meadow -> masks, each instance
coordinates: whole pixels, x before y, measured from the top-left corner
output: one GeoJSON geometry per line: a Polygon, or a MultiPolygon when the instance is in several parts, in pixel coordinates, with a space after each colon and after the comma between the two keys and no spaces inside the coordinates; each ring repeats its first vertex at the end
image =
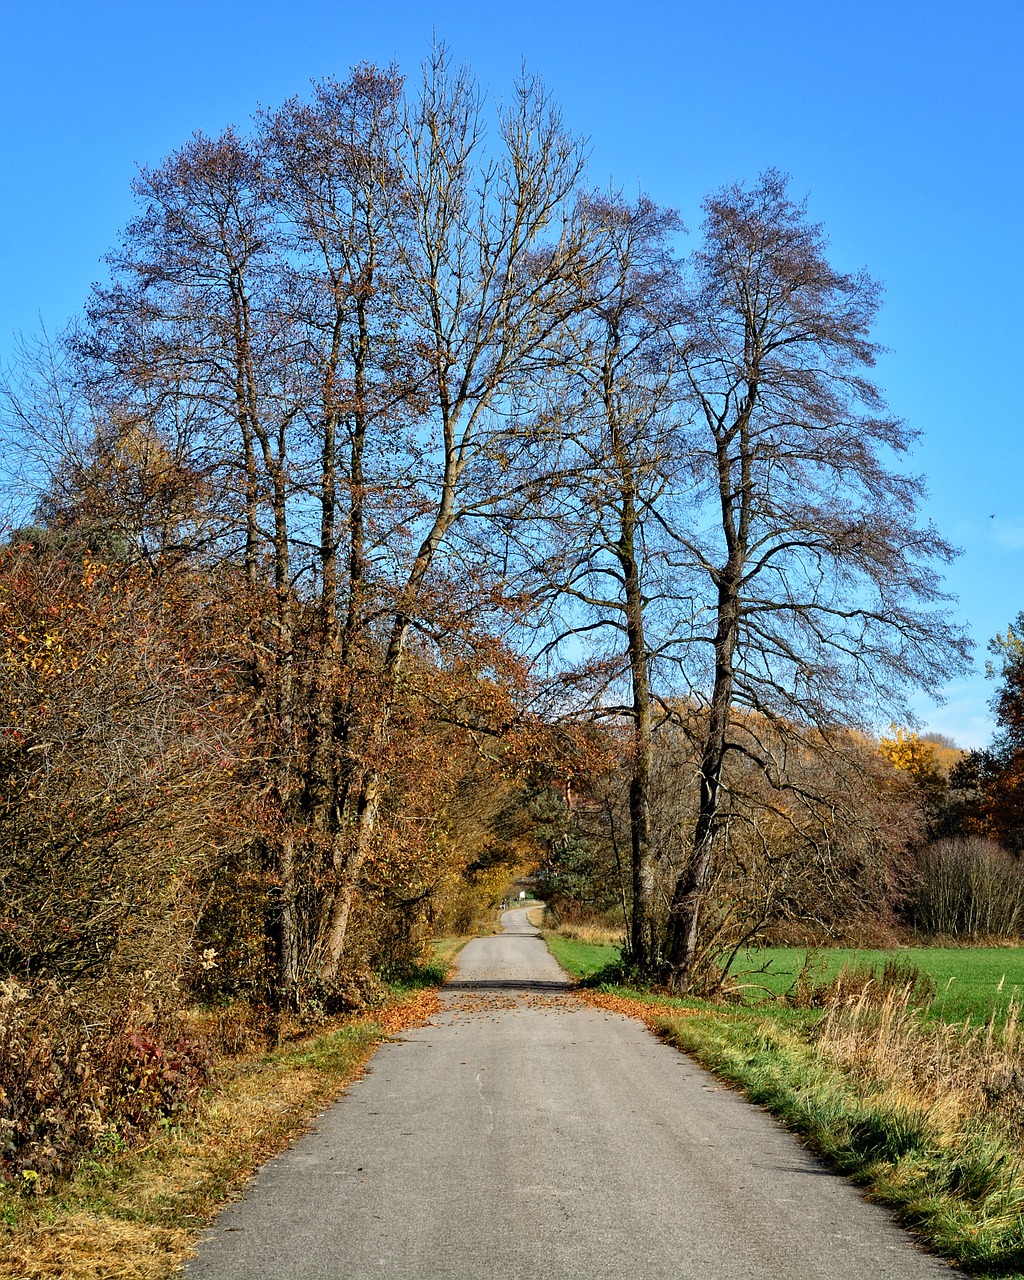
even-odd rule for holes
{"type": "MultiPolygon", "coordinates": [[[[786,996],[800,983],[817,986],[827,983],[843,969],[872,969],[879,973],[886,963],[898,958],[917,967],[935,982],[935,995],[927,1012],[929,1016],[946,1022],[985,1022],[994,1014],[1003,1015],[1012,1000],[1018,1006],[1024,1003],[1024,948],[915,946],[889,950],[830,947],[816,948],[758,947],[739,954],[729,970],[746,1005],[754,1005],[786,996]]],[[[577,978],[585,981],[619,958],[620,948],[614,941],[571,928],[546,935],[548,944],[559,963],[577,978]]]]}

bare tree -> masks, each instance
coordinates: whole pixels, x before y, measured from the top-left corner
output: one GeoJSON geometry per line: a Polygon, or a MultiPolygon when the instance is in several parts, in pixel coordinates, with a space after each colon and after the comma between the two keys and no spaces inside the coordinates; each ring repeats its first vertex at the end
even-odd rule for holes
{"type": "Polygon", "coordinates": [[[698,943],[701,911],[721,829],[724,764],[731,752],[745,754],[781,786],[780,749],[812,731],[822,741],[838,727],[877,717],[907,719],[902,696],[914,686],[937,694],[942,681],[965,663],[969,643],[938,606],[944,601],[936,568],[955,553],[934,531],[915,522],[923,483],[894,469],[890,459],[907,452],[915,437],[905,424],[888,416],[881,393],[867,375],[877,351],[868,334],[878,306],[879,287],[864,274],[842,274],[829,264],[822,232],[788,196],[784,177],[769,170],[751,188],[732,186],[707,199],[703,246],[693,261],[693,286],[680,348],[696,421],[691,447],[694,475],[703,497],[703,526],[675,535],[692,566],[696,591],[707,601],[709,624],[701,637],[708,656],[694,683],[706,690],[700,732],[699,802],[690,855],[674,887],[666,954],[671,984],[679,991],[688,986],[698,943]],[[733,731],[736,708],[755,713],[780,736],[770,751],[733,731]]]}
{"type": "Polygon", "coordinates": [[[321,972],[330,978],[339,963],[360,871],[371,848],[386,780],[380,767],[412,627],[431,630],[438,574],[457,553],[456,534],[500,507],[501,493],[491,486],[493,453],[518,446],[514,406],[545,360],[547,343],[579,296],[576,277],[585,267],[583,232],[571,215],[571,203],[583,165],[582,145],[567,130],[539,82],[523,78],[509,107],[500,114],[501,150],[491,159],[485,153],[481,96],[467,71],[454,69],[445,50],[438,50],[426,68],[420,97],[407,108],[399,157],[404,202],[401,220],[392,219],[392,241],[399,249],[409,298],[403,321],[426,366],[419,390],[423,411],[415,490],[407,499],[414,534],[409,555],[396,564],[393,606],[379,678],[377,707],[367,728],[366,760],[356,794],[354,827],[333,908],[321,972]]]}
{"type": "MultiPolygon", "coordinates": [[[[547,477],[553,491],[545,504],[539,595],[556,603],[550,652],[583,646],[594,659],[591,684],[592,714],[628,724],[630,885],[628,950],[633,964],[649,971],[660,951],[655,905],[656,882],[653,851],[652,772],[655,729],[666,718],[666,695],[677,685],[669,670],[689,629],[676,590],[672,542],[665,535],[685,507],[687,480],[681,452],[679,364],[673,336],[680,308],[680,271],[670,242],[679,220],[644,197],[632,205],[618,197],[591,197],[587,208],[595,239],[587,282],[585,310],[566,325],[562,375],[549,392],[560,437],[556,470],[547,477]]],[[[520,509],[515,515],[520,524],[538,518],[520,509]]]]}
{"type": "Polygon", "coordinates": [[[935,533],[914,523],[922,486],[891,466],[912,440],[869,379],[877,286],[829,266],[822,237],[774,173],[709,199],[705,242],[686,279],[671,249],[676,220],[649,201],[580,195],[585,152],[537,80],[522,76],[489,141],[479,87],[439,49],[411,94],[396,71],[365,66],[259,117],[253,136],[196,137],[135,184],[141,208],[71,343],[39,355],[36,401],[8,395],[9,418],[46,450],[47,523],[103,527],[157,578],[180,567],[224,572],[239,586],[232,661],[248,673],[253,754],[263,753],[260,837],[282,997],[295,1004],[306,981],[337,981],[354,912],[403,766],[402,728],[429,719],[491,735],[514,715],[521,670],[498,698],[487,688],[514,669],[503,640],[531,599],[515,574],[528,565],[555,661],[589,643],[588,663],[562,682],[630,738],[631,952],[640,965],[687,986],[722,824],[730,754],[775,790],[794,786],[787,750],[822,751],[841,725],[896,712],[906,687],[936,688],[967,650],[943,616],[935,566],[953,553],[935,533]],[[652,752],[659,723],[671,721],[696,744],[685,757],[698,794],[681,809],[668,935],[661,932],[653,849],[668,847],[652,816],[652,752]]]}

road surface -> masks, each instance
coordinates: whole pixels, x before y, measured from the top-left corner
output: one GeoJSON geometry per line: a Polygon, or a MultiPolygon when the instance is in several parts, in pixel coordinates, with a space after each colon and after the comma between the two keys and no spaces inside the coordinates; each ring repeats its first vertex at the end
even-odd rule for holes
{"type": "Polygon", "coordinates": [[[634,1021],[580,1003],[521,909],[503,915],[504,934],[469,942],[444,996],[444,1009],[431,1023],[378,1050],[365,1076],[293,1148],[264,1166],[244,1199],[225,1210],[185,1272],[189,1280],[666,1280],[932,1280],[959,1274],[925,1254],[847,1182],[827,1170],[774,1122],[634,1021]]]}

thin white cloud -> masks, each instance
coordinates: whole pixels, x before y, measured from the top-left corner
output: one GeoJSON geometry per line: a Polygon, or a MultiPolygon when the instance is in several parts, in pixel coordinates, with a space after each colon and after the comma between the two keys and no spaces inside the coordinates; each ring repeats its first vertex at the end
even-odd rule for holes
{"type": "Polygon", "coordinates": [[[966,749],[980,749],[989,744],[994,736],[996,725],[987,711],[987,703],[993,692],[992,684],[979,675],[973,678],[954,682],[944,689],[946,702],[940,707],[923,697],[915,700],[915,711],[922,724],[922,732],[934,731],[948,736],[960,747],[966,749]]]}

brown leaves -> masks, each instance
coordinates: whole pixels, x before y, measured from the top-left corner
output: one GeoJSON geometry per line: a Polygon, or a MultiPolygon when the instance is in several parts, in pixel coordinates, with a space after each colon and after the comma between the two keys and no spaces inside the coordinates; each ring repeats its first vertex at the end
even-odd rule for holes
{"type": "Polygon", "coordinates": [[[641,1021],[653,1032],[660,1033],[666,1015],[675,1018],[693,1016],[699,1013],[706,1015],[706,1010],[691,1009],[679,1006],[667,1006],[662,1003],[623,997],[610,993],[584,988],[580,988],[577,994],[588,1005],[641,1021]]]}
{"type": "Polygon", "coordinates": [[[441,1009],[441,1002],[436,989],[430,988],[418,991],[396,1004],[387,1006],[384,1010],[368,1014],[363,1020],[379,1024],[390,1038],[408,1029],[425,1024],[441,1009]]]}

